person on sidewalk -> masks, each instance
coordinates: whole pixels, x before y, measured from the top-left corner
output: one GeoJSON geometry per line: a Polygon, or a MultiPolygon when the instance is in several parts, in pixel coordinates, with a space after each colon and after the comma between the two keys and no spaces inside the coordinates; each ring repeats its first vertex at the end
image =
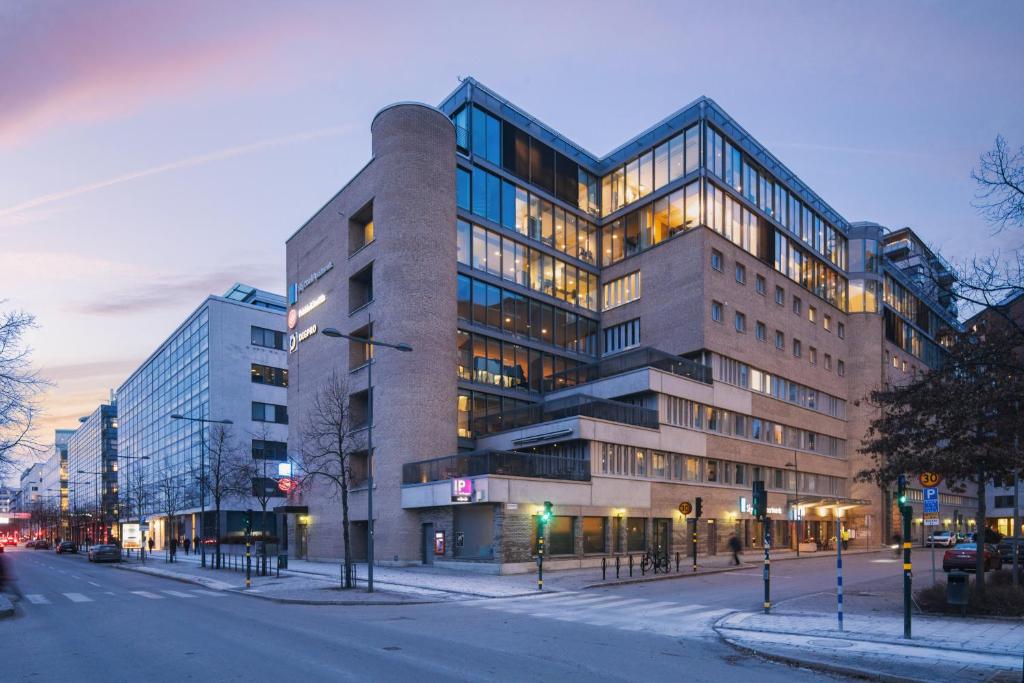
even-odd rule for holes
{"type": "Polygon", "coordinates": [[[841,541],[843,550],[847,550],[849,545],[850,535],[848,529],[843,528],[841,532],[841,541]]]}
{"type": "Polygon", "coordinates": [[[191,542],[191,538],[190,540],[187,536],[184,540],[185,555],[189,555],[190,554],[191,542]]]}
{"type": "Polygon", "coordinates": [[[730,535],[728,542],[728,547],[732,554],[733,564],[737,566],[741,564],[739,557],[741,550],[741,544],[735,533],[730,535]]]}
{"type": "Polygon", "coordinates": [[[148,547],[151,554],[152,554],[155,545],[153,537],[151,535],[148,540],[148,547]]]}

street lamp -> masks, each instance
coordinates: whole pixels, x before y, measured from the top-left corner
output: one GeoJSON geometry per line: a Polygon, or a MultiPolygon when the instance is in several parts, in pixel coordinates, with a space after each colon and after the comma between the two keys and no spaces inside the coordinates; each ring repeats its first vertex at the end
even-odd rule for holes
{"type": "Polygon", "coordinates": [[[170,419],[198,422],[203,425],[200,430],[201,443],[200,482],[200,502],[201,506],[200,527],[201,567],[206,568],[205,519],[205,487],[206,483],[205,476],[205,424],[210,423],[228,425],[232,425],[234,422],[228,419],[223,420],[189,417],[178,414],[171,414],[170,419]]]}
{"type": "Polygon", "coordinates": [[[372,439],[373,427],[373,401],[372,369],[375,358],[374,347],[379,346],[390,348],[402,352],[410,352],[414,349],[409,345],[402,343],[393,344],[376,340],[372,337],[372,320],[369,320],[368,333],[366,337],[344,334],[334,328],[327,328],[323,330],[323,334],[328,337],[345,339],[368,345],[370,358],[367,364],[368,419],[367,448],[367,503],[368,509],[367,532],[367,592],[373,592],[374,535],[373,498],[373,443],[372,439]]]}
{"type": "Polygon", "coordinates": [[[791,507],[790,513],[793,517],[794,530],[796,537],[796,554],[799,559],[800,555],[799,521],[797,519],[796,507],[799,501],[799,480],[798,457],[797,451],[793,450],[794,463],[787,463],[784,467],[794,469],[795,474],[794,479],[794,503],[791,507]]]}

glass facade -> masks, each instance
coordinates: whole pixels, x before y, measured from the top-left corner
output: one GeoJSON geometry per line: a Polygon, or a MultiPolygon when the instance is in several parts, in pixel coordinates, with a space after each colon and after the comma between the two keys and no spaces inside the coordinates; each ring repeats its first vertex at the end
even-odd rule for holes
{"type": "MultiPolygon", "coordinates": [[[[121,428],[121,451],[126,456],[127,482],[143,481],[145,486],[155,488],[158,482],[168,480],[179,482],[183,495],[183,507],[199,507],[199,490],[194,474],[199,468],[201,423],[169,419],[172,413],[198,418],[210,418],[209,307],[205,306],[187,321],[118,391],[121,428]],[[144,463],[137,459],[143,455],[150,455],[150,459],[144,463]]],[[[276,348],[279,332],[252,326],[252,341],[254,345],[276,348]]],[[[143,497],[145,514],[159,514],[161,506],[155,496],[143,497]]]]}
{"type": "Polygon", "coordinates": [[[68,453],[67,468],[70,480],[74,482],[71,501],[72,533],[75,540],[80,543],[107,541],[117,536],[117,524],[119,517],[118,456],[118,406],[103,404],[68,439],[68,453]]]}

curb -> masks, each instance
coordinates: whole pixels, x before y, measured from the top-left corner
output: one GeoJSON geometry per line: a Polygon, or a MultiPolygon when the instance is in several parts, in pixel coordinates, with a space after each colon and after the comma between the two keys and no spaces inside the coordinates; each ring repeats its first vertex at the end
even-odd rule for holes
{"type": "Polygon", "coordinates": [[[685,573],[681,572],[673,574],[665,574],[647,577],[638,577],[614,580],[588,584],[581,587],[584,589],[610,587],[625,585],[686,578],[703,576],[738,571],[755,569],[758,566],[753,564],[748,566],[728,567],[711,569],[694,573],[685,573]]]}
{"type": "Polygon", "coordinates": [[[227,592],[235,589],[220,582],[214,582],[218,585],[211,585],[203,579],[199,577],[191,577],[183,575],[172,575],[172,573],[164,573],[156,571],[146,571],[146,568],[127,566],[120,564],[114,564],[113,568],[120,570],[146,574],[147,575],[194,585],[199,585],[209,589],[227,592]]]}
{"type": "Polygon", "coordinates": [[[284,598],[249,592],[244,589],[228,589],[224,592],[236,593],[244,596],[281,604],[311,605],[318,606],[395,606],[429,604],[435,604],[443,601],[425,600],[392,600],[370,601],[346,600],[331,601],[295,598],[284,598]]]}
{"type": "Polygon", "coordinates": [[[817,660],[804,659],[762,651],[739,643],[727,637],[723,636],[715,625],[714,630],[720,639],[736,650],[765,660],[772,661],[796,667],[833,674],[839,674],[853,678],[874,681],[882,681],[886,683],[931,683],[930,679],[924,679],[899,676],[872,670],[838,664],[832,664],[817,660]]]}

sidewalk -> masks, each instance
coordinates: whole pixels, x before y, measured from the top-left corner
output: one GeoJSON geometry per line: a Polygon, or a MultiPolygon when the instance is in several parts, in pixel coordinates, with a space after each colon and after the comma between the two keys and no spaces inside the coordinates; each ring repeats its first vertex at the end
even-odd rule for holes
{"type": "Polygon", "coordinates": [[[903,640],[903,616],[846,615],[843,632],[838,630],[836,615],[804,612],[775,612],[771,614],[738,612],[725,617],[715,624],[715,629],[723,639],[736,647],[768,658],[817,669],[870,678],[874,680],[943,682],[947,681],[988,680],[995,675],[1016,671],[1014,680],[1019,680],[1024,650],[1024,623],[1018,620],[992,620],[961,618],[938,618],[913,615],[911,640],[903,640]]]}

